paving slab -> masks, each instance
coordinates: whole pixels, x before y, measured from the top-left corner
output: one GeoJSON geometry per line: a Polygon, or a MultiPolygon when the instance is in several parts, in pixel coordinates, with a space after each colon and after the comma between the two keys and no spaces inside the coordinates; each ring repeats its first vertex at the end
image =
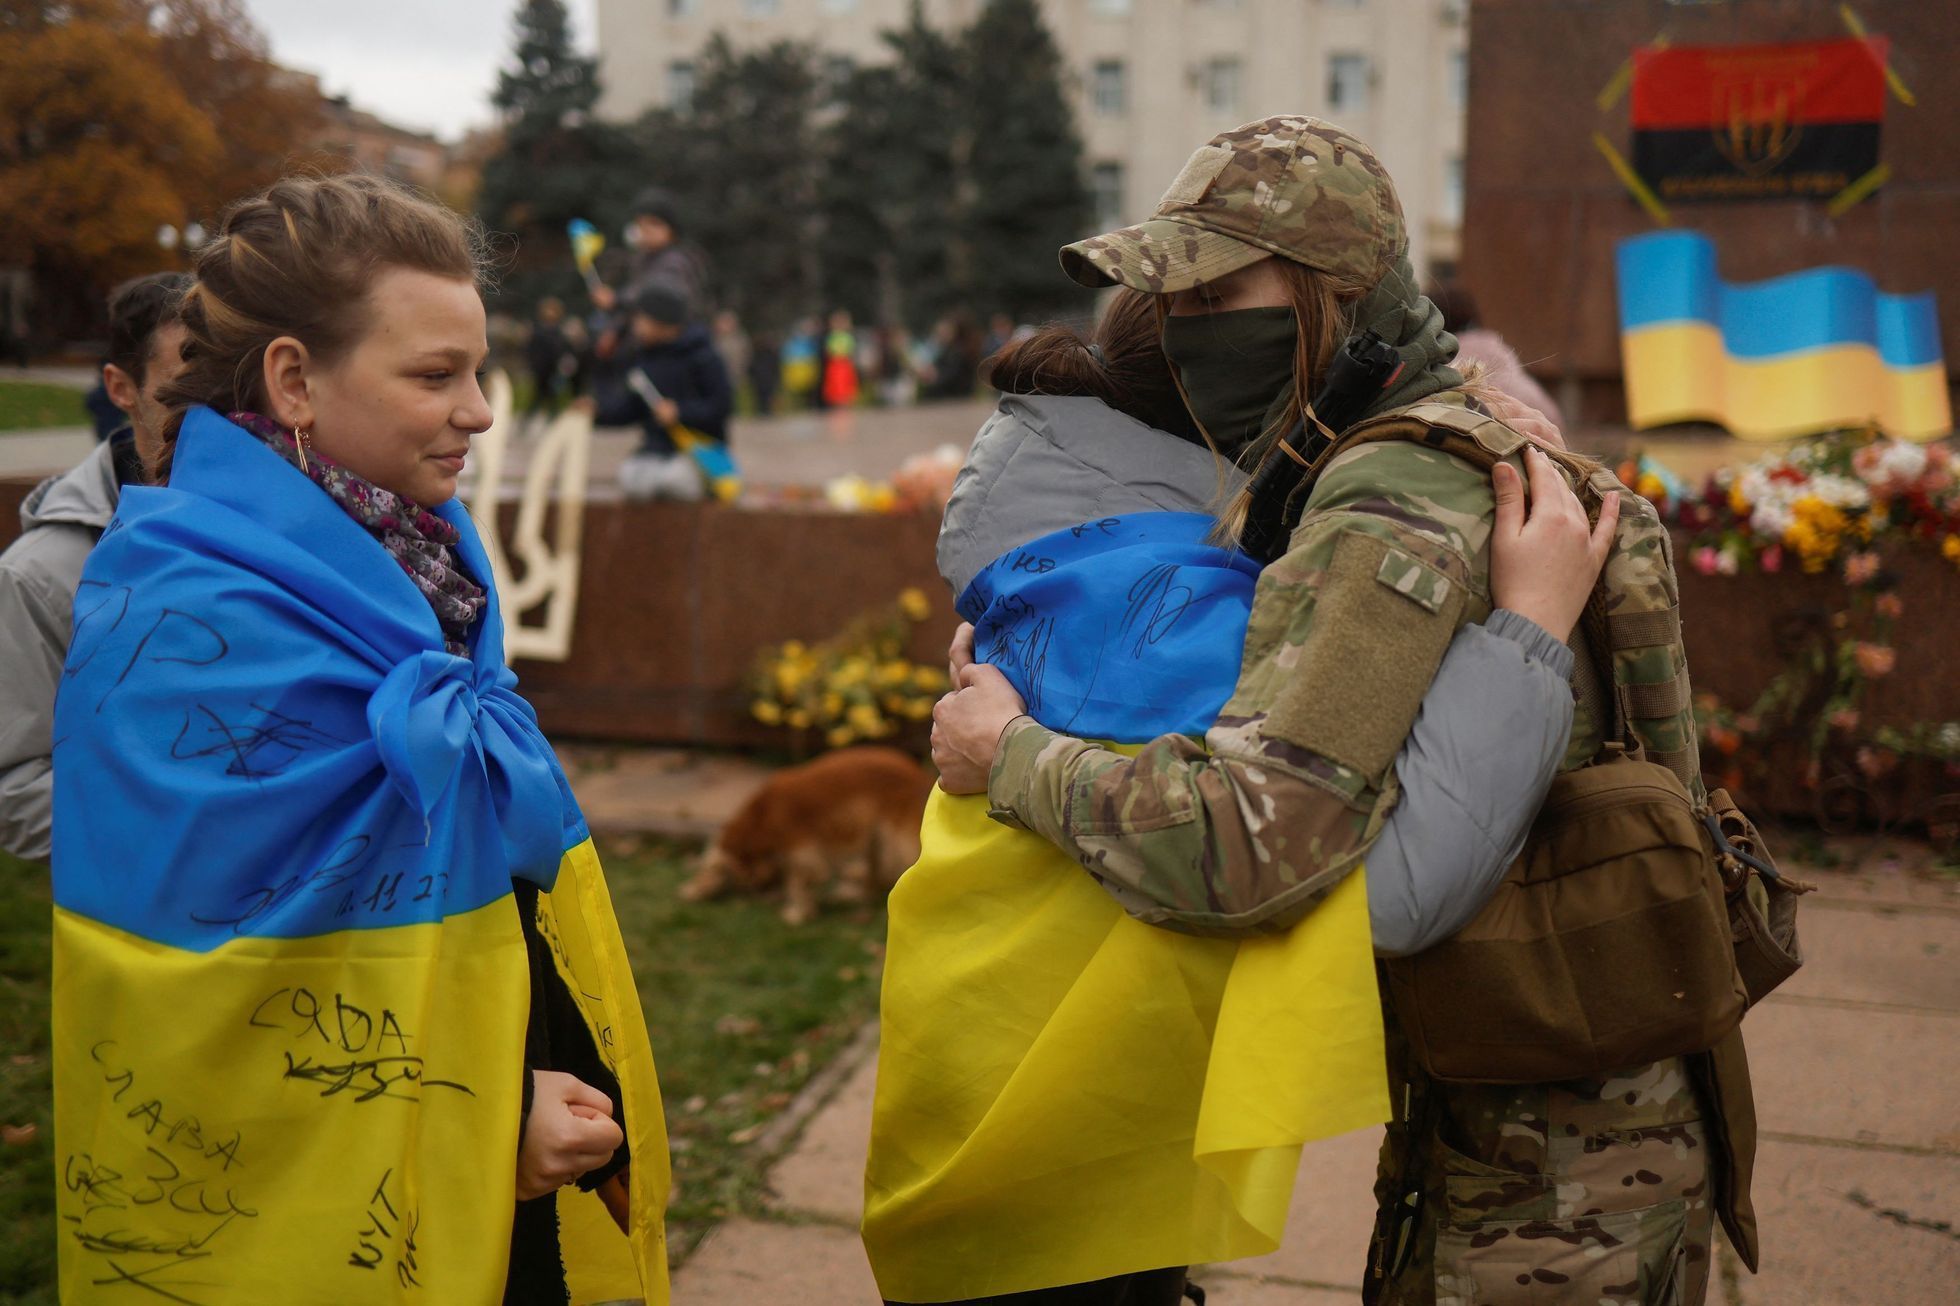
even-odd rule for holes
{"type": "Polygon", "coordinates": [[[794,1151],[772,1171],[768,1184],[777,1206],[795,1212],[816,1215],[855,1227],[862,1216],[864,1164],[868,1151],[877,1063],[874,1047],[831,1101],[812,1118],[794,1151]]]}
{"type": "MultiPolygon", "coordinates": [[[[1771,996],[1771,1003],[1790,995],[1838,1002],[1861,1002],[1960,1014],[1960,914],[1919,907],[1887,912],[1865,910],[1850,901],[1811,895],[1800,907],[1799,928],[1806,964],[1771,996]]],[[[1960,1027],[1954,1028],[1953,1037],[1960,1038],[1960,1027]]]]}
{"type": "Polygon", "coordinates": [[[1833,1009],[1772,1000],[1753,1010],[1744,1026],[1760,1130],[1810,1137],[1917,1148],[1960,1149],[1960,1034],[1960,1023],[1952,1016],[1833,1009]]]}
{"type": "Polygon", "coordinates": [[[1301,1284],[1283,1280],[1229,1277],[1200,1274],[1192,1277],[1207,1291],[1207,1306],[1348,1306],[1360,1300],[1360,1289],[1301,1284]]]}
{"type": "Polygon", "coordinates": [[[881,1300],[856,1230],[818,1224],[793,1225],[742,1219],[726,1223],[711,1233],[673,1278],[671,1299],[674,1306],[875,1306],[881,1300]]]}
{"type": "Polygon", "coordinates": [[[555,748],[593,833],[604,836],[648,834],[684,839],[711,838],[769,776],[770,767],[748,758],[678,749],[614,748],[601,745],[559,744],[555,748]]]}
{"type": "Polygon", "coordinates": [[[1234,1262],[1220,1269],[1235,1275],[1289,1280],[1359,1289],[1375,1212],[1371,1196],[1382,1129],[1370,1128],[1315,1142],[1303,1149],[1300,1170],[1282,1248],[1266,1256],[1234,1262]]]}
{"type": "Polygon", "coordinates": [[[1759,1223],[1763,1272],[1755,1277],[1741,1272],[1731,1299],[1738,1306],[1788,1306],[1800,1302],[1835,1306],[1946,1306],[1960,1293],[1960,1156],[1918,1157],[1804,1144],[1771,1142],[1759,1154],[1753,1192],[1759,1223]],[[1945,1230],[1924,1227],[1945,1222],[1945,1230]]]}

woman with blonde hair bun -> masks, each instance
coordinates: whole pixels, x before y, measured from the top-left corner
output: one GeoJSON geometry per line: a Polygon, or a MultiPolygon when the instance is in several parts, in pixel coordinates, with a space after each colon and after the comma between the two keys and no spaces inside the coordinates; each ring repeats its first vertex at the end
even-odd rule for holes
{"type": "Polygon", "coordinates": [[[477,379],[486,355],[482,244],[474,229],[442,206],[375,177],[291,178],[232,206],[200,258],[182,311],[188,339],[153,488],[132,488],[86,568],[56,721],[54,1054],[63,1301],[122,1300],[126,1287],[204,1304],[665,1300],[666,1137],[646,1032],[597,859],[577,802],[504,661],[502,619],[477,530],[453,496],[472,438],[492,420],[477,379]]]}

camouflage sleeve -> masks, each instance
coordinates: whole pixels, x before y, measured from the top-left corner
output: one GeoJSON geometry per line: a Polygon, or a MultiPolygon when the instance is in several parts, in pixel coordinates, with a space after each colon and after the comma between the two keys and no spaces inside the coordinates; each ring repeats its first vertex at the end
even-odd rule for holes
{"type": "Polygon", "coordinates": [[[1324,472],[1287,554],[1266,568],[1256,590],[1237,687],[1204,741],[1170,735],[1150,742],[1133,758],[1018,720],[1004,733],[988,789],[994,818],[1038,833],[1070,853],[1140,920],[1194,933],[1232,934],[1283,930],[1296,922],[1357,864],[1378,835],[1397,796],[1392,765],[1457,627],[1489,613],[1486,549],[1493,503],[1486,473],[1445,454],[1413,444],[1383,442],[1343,454],[1324,472]]]}

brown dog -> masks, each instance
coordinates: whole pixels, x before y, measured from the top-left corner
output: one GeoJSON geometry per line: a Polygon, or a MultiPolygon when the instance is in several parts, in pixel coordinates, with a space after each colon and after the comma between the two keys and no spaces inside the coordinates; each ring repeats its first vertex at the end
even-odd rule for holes
{"type": "Polygon", "coordinates": [[[888,890],[919,855],[921,819],[934,779],[904,752],[889,747],[862,746],[844,749],[777,773],[735,814],[703,856],[697,873],[679,891],[685,901],[701,901],[729,892],[765,892],[780,884],[784,890],[783,919],[794,926],[810,919],[822,899],[861,902],[888,890]]]}

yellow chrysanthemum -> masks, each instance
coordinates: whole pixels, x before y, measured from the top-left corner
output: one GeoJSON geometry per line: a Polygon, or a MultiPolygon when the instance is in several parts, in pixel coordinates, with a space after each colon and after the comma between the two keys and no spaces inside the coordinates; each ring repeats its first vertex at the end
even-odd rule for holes
{"type": "Polygon", "coordinates": [[[764,724],[773,726],[781,723],[783,719],[783,711],[779,704],[766,700],[758,700],[752,704],[752,714],[756,720],[764,724]]]}
{"type": "Polygon", "coordinates": [[[900,593],[898,600],[899,606],[906,617],[913,621],[923,621],[930,613],[929,601],[925,593],[917,587],[908,587],[900,593]]]}

